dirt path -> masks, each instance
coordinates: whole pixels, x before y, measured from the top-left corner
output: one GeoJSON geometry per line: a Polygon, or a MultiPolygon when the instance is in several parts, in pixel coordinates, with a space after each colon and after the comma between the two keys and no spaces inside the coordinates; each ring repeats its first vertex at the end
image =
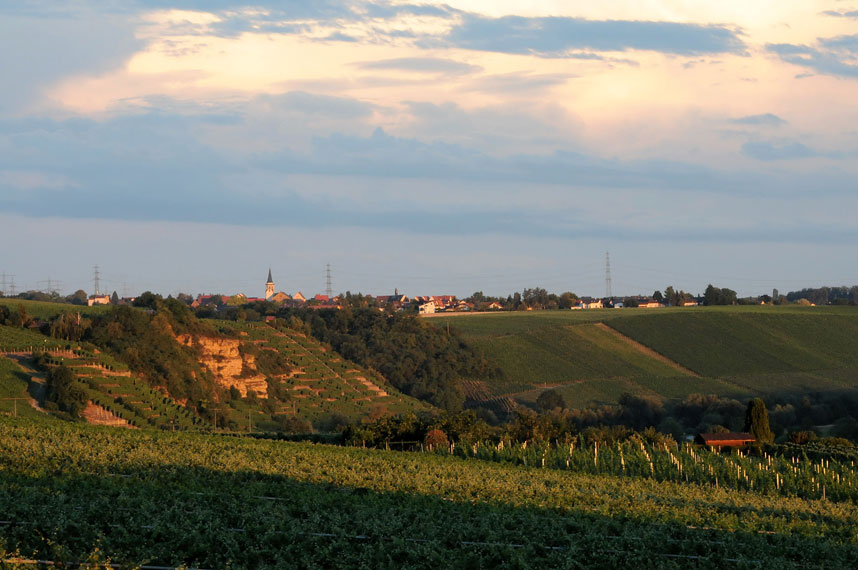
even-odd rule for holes
{"type": "Polygon", "coordinates": [[[649,357],[657,360],[669,366],[686,375],[699,378],[699,374],[687,368],[627,336],[606,324],[601,322],[593,324],[601,329],[612,334],[618,339],[632,347],[639,352],[649,357]]]}

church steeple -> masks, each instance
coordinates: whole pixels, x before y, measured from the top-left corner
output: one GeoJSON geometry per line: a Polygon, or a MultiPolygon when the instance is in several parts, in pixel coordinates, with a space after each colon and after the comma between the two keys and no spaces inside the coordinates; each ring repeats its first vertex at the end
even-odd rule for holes
{"type": "Polygon", "coordinates": [[[265,294],[265,299],[269,299],[273,296],[275,292],[275,288],[274,283],[272,278],[271,269],[269,268],[268,278],[266,283],[265,294]]]}

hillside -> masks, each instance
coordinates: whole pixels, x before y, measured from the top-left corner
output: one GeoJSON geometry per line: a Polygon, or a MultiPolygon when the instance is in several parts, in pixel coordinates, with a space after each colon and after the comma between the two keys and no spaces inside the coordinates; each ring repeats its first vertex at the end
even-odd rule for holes
{"type": "Polygon", "coordinates": [[[625,393],[669,399],[697,393],[743,398],[754,395],[846,390],[858,388],[858,311],[850,307],[713,307],[662,309],[627,309],[489,314],[434,318],[433,323],[454,326],[466,341],[505,372],[502,381],[483,380],[466,384],[471,403],[481,402],[510,405],[514,402],[530,404],[547,388],[557,388],[570,406],[583,407],[591,403],[612,403],[625,393]]]}
{"type": "MultiPolygon", "coordinates": [[[[63,363],[76,374],[78,386],[85,392],[88,403],[84,415],[90,422],[133,427],[159,427],[165,429],[202,429],[214,425],[232,430],[307,431],[311,425],[323,430],[371,416],[429,410],[429,406],[399,393],[381,376],[343,358],[302,331],[279,325],[277,329],[263,323],[248,324],[222,321],[199,321],[181,304],[167,300],[154,309],[74,307],[70,305],[3,300],[12,314],[7,324],[0,324],[0,393],[44,403],[44,371],[63,363]],[[21,307],[29,319],[25,327],[12,325],[21,307]]],[[[38,414],[28,400],[0,400],[0,413],[38,414]]]]}

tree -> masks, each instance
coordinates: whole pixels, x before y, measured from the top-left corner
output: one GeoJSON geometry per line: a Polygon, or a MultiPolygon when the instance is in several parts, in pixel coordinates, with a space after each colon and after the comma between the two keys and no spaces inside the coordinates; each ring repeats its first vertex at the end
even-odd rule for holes
{"type": "Polygon", "coordinates": [[[668,286],[664,292],[664,300],[668,306],[676,306],[678,303],[678,293],[674,290],[673,286],[668,286]]]}
{"type": "Polygon", "coordinates": [[[749,401],[745,418],[745,431],[749,432],[759,443],[772,443],[775,439],[770,427],[768,412],[762,399],[756,398],[749,401]]]}
{"type": "Polygon", "coordinates": [[[87,294],[83,289],[79,289],[69,297],[69,300],[72,304],[77,305],[86,306],[88,303],[88,299],[87,294]]]}
{"type": "Polygon", "coordinates": [[[652,296],[653,300],[660,303],[664,300],[664,296],[662,295],[661,291],[655,290],[652,296]]]}
{"type": "Polygon", "coordinates": [[[114,291],[111,296],[110,303],[112,305],[118,305],[119,303],[119,299],[118,295],[116,291],[114,291]]]}
{"type": "Polygon", "coordinates": [[[542,392],[536,401],[536,404],[539,409],[543,411],[550,411],[558,408],[562,409],[566,407],[565,401],[562,395],[555,390],[547,390],[542,392]]]}
{"type": "Polygon", "coordinates": [[[31,319],[23,304],[19,304],[16,313],[12,315],[11,319],[13,325],[23,328],[26,328],[31,323],[31,319]]]}
{"type": "Polygon", "coordinates": [[[59,410],[67,413],[73,418],[78,418],[86,405],[88,398],[84,389],[77,385],[75,373],[68,367],[64,365],[60,365],[49,370],[46,376],[46,402],[49,407],[54,407],[59,410]]]}

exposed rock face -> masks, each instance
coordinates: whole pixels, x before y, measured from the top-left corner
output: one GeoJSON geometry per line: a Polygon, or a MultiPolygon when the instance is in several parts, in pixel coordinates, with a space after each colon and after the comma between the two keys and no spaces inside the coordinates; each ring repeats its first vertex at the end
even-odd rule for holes
{"type": "Polygon", "coordinates": [[[256,370],[255,356],[247,354],[242,355],[239,349],[240,341],[236,339],[204,337],[193,337],[189,335],[180,335],[176,340],[187,346],[198,346],[203,354],[201,362],[213,375],[218,383],[227,388],[235,386],[244,398],[247,394],[248,389],[253,390],[259,397],[267,397],[267,383],[265,377],[256,370]],[[244,370],[246,377],[241,377],[244,370]]]}

